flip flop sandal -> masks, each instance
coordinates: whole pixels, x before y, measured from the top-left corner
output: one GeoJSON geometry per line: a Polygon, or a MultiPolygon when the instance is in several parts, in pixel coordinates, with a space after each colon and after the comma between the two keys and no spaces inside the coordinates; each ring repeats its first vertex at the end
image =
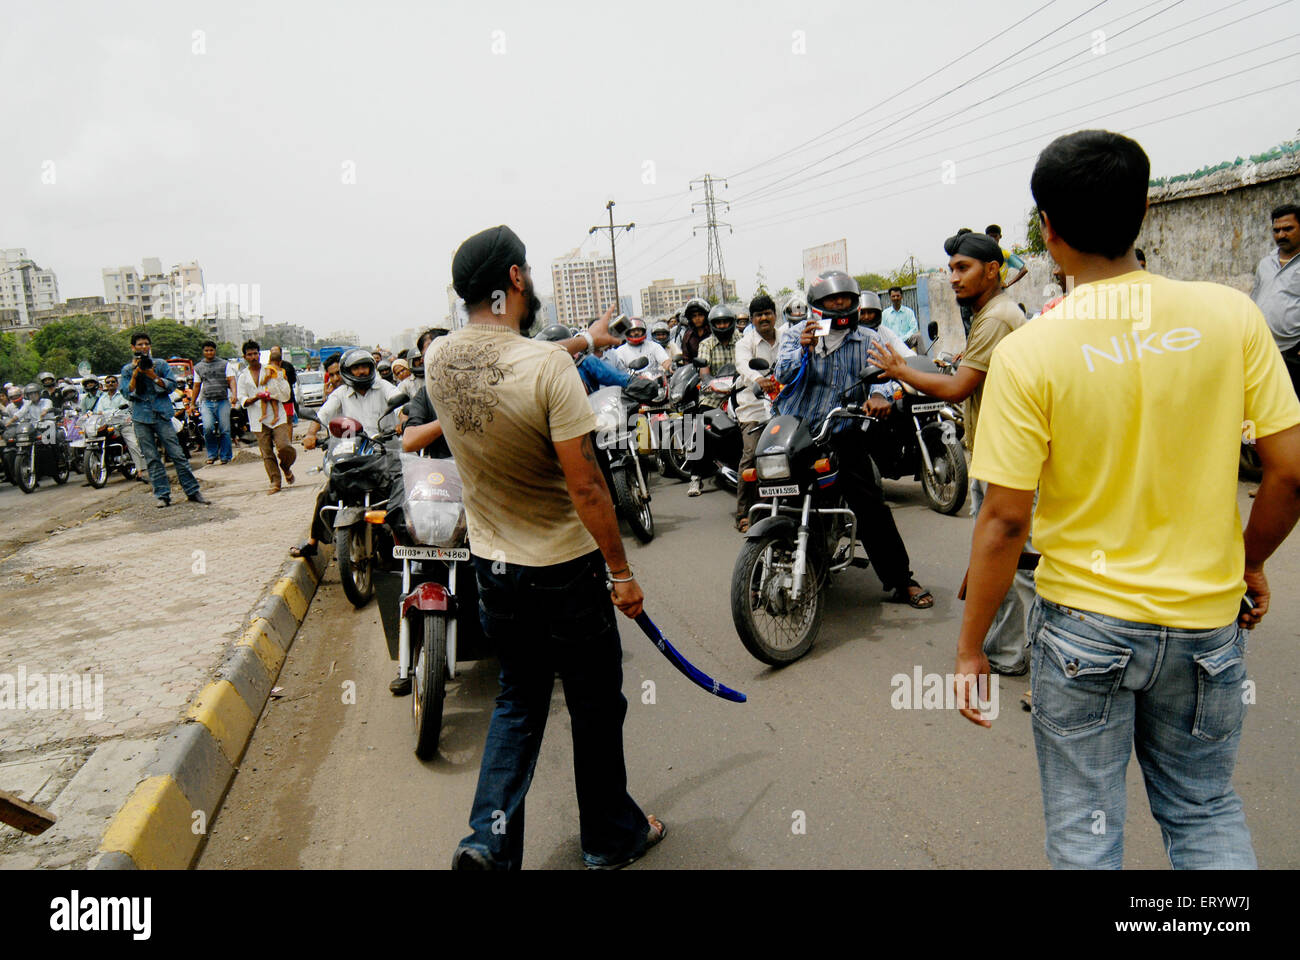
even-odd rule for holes
{"type": "Polygon", "coordinates": [[[667,836],[667,826],[654,815],[647,815],[648,829],[645,845],[640,852],[621,862],[606,864],[585,864],[589,870],[615,870],[622,869],[637,861],[654,846],[661,842],[667,836]]]}
{"type": "Polygon", "coordinates": [[[930,591],[926,590],[914,596],[910,595],[908,588],[922,586],[913,580],[906,586],[896,590],[890,602],[901,603],[907,603],[912,607],[918,609],[928,609],[934,606],[934,598],[930,591]]]}

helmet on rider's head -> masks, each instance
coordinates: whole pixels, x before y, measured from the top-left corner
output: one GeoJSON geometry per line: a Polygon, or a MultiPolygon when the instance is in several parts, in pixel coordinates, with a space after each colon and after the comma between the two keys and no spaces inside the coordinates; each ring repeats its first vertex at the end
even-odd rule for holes
{"type": "Polygon", "coordinates": [[[380,377],[386,380],[392,381],[392,362],[386,359],[382,359],[377,365],[377,372],[380,377]]]}
{"type": "Polygon", "coordinates": [[[783,310],[783,316],[788,323],[794,324],[799,323],[807,319],[807,314],[808,308],[806,299],[800,294],[796,294],[790,298],[783,310]]]}
{"type": "Polygon", "coordinates": [[[872,329],[878,329],[883,315],[883,309],[878,294],[872,291],[866,291],[861,293],[858,306],[861,323],[872,329]],[[866,315],[862,316],[864,311],[866,315]]]}
{"type": "Polygon", "coordinates": [[[826,321],[828,331],[852,331],[858,326],[860,289],[853,277],[842,271],[825,271],[814,280],[808,291],[809,311],[811,318],[818,321],[826,321]],[[853,299],[845,308],[831,309],[824,305],[828,299],[847,294],[853,299]]]}
{"type": "Polygon", "coordinates": [[[714,337],[721,343],[729,343],[736,328],[736,315],[734,310],[731,306],[724,304],[718,304],[711,309],[708,315],[708,325],[714,337]]]}
{"type": "Polygon", "coordinates": [[[38,380],[48,388],[56,379],[53,374],[47,371],[43,371],[38,374],[38,380]]]}
{"type": "Polygon", "coordinates": [[[671,331],[669,325],[666,321],[660,320],[655,322],[651,325],[650,332],[650,337],[657,343],[661,345],[666,345],[671,337],[671,331]]]}
{"type": "Polygon", "coordinates": [[[35,383],[28,383],[23,389],[23,394],[26,399],[33,400],[39,398],[41,391],[40,386],[35,383]]]}
{"type": "Polygon", "coordinates": [[[344,382],[355,389],[369,389],[373,384],[376,378],[376,364],[371,353],[363,348],[353,348],[344,355],[340,364],[340,373],[344,382]],[[361,375],[357,375],[352,372],[353,368],[362,365],[368,367],[368,371],[361,375]]]}
{"type": "Polygon", "coordinates": [[[698,314],[707,317],[710,312],[710,308],[707,301],[698,297],[688,300],[682,309],[681,316],[682,321],[688,325],[688,327],[693,326],[693,315],[698,314]]]}
{"type": "Polygon", "coordinates": [[[72,386],[67,386],[58,394],[62,402],[67,403],[75,403],[79,401],[80,395],[76,388],[72,386]]]}
{"type": "Polygon", "coordinates": [[[637,345],[643,344],[646,339],[648,331],[647,325],[643,319],[639,317],[633,317],[630,321],[628,331],[626,338],[626,342],[630,344],[637,345]]]}
{"type": "Polygon", "coordinates": [[[100,386],[98,379],[92,376],[90,376],[85,378],[82,382],[83,387],[90,392],[94,392],[98,390],[100,386]]]}
{"type": "Polygon", "coordinates": [[[550,342],[558,342],[571,339],[572,335],[568,327],[558,324],[548,325],[533,337],[536,340],[550,342]]]}

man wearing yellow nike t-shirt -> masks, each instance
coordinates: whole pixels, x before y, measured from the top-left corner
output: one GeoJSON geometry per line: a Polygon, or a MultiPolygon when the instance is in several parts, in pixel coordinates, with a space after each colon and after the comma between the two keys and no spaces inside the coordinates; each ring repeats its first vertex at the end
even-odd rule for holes
{"type": "MultiPolygon", "coordinates": [[[[1047,854],[1054,867],[1121,867],[1127,762],[1135,747],[1153,811],[1174,868],[1251,868],[1256,863],[1240,799],[1230,784],[1244,717],[1245,633],[1267,613],[1269,590],[1262,566],[1300,517],[1300,407],[1262,314],[1245,295],[1215,284],[1177,282],[1141,271],[1132,248],[1145,214],[1149,161],[1137,142],[1106,131],[1083,131],[1054,140],[1039,157],[1031,181],[1048,250],[1076,286],[1059,305],[1001,341],[990,365],[971,474],[990,484],[973,536],[967,602],[958,645],[957,675],[986,674],[982,638],[1013,575],[1038,488],[1032,539],[1042,555],[1030,619],[1033,725],[1043,794],[1047,854]],[[1253,431],[1265,473],[1243,540],[1236,504],[1237,469],[1243,422],[1253,431]],[[1238,611],[1247,588],[1254,600],[1245,613],[1238,611]],[[1096,832],[1099,810],[1108,828],[1096,832]]],[[[962,715],[988,726],[973,706],[962,715]]],[[[960,693],[970,697],[971,681],[961,680],[960,693]]]]}

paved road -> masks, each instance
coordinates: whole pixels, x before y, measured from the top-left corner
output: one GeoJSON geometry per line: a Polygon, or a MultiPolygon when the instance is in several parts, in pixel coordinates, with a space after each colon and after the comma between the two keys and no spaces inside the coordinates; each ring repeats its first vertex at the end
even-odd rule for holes
{"type": "MultiPolygon", "coordinates": [[[[820,642],[803,661],[777,672],[747,655],[731,626],[726,587],[740,540],[730,526],[728,496],[718,491],[688,500],[684,485],[656,480],[654,507],[659,535],[648,547],[627,542],[651,612],[673,642],[706,672],[750,694],[746,705],[714,699],[679,677],[629,621],[622,620],[629,788],[644,809],[667,820],[671,836],[642,863],[646,868],[1045,867],[1040,796],[1028,714],[1017,706],[1026,681],[1002,678],[999,719],[984,731],[947,712],[891,709],[891,677],[951,670],[961,607],[953,595],[965,566],[972,523],[967,517],[942,517],[925,508],[917,484],[886,483],[919,580],[936,591],[937,605],[928,612],[885,603],[872,572],[852,569],[836,582],[820,642]],[[655,683],[655,703],[641,699],[645,681],[655,683]]],[[[374,605],[357,613],[346,603],[332,566],[282,674],[283,697],[268,708],[214,828],[200,867],[445,868],[465,828],[496,684],[491,665],[474,663],[450,688],[440,756],[423,765],[412,753],[408,700],[394,700],[385,687],[392,674],[374,605]],[[345,681],[356,682],[356,704],[342,702],[345,681]]],[[[1236,777],[1263,866],[1300,866],[1294,733],[1300,596],[1280,597],[1252,643],[1251,670],[1260,687],[1251,709],[1236,777]]],[[[530,868],[580,868],[568,717],[557,685],[548,732],[529,797],[526,865],[530,868]]],[[[1147,810],[1139,769],[1130,765],[1127,867],[1167,867],[1157,827],[1147,810]]],[[[1274,585],[1296,583],[1300,544],[1292,541],[1271,566],[1274,585]]]]}

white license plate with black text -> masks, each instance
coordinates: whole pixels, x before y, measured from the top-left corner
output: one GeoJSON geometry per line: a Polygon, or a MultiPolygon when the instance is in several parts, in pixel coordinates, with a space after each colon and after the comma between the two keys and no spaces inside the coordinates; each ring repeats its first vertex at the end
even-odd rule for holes
{"type": "Polygon", "coordinates": [[[934,403],[914,404],[911,408],[911,413],[924,413],[941,411],[945,406],[944,402],[932,402],[934,403]]]}
{"type": "Polygon", "coordinates": [[[392,556],[396,559],[429,560],[448,561],[469,561],[471,551],[467,548],[446,548],[427,546],[393,546],[392,556]]]}
{"type": "Polygon", "coordinates": [[[766,486],[759,486],[759,497],[764,498],[774,497],[795,496],[800,492],[797,484],[788,484],[790,485],[766,486]]]}

